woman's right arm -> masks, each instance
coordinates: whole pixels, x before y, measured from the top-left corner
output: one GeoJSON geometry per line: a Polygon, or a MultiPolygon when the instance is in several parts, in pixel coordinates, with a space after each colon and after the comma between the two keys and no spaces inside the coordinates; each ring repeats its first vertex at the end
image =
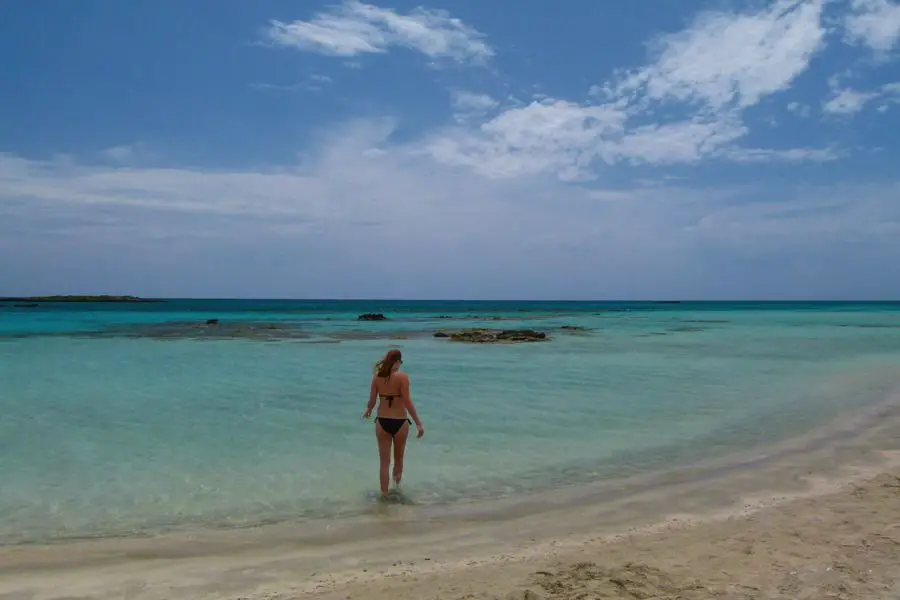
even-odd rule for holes
{"type": "Polygon", "coordinates": [[[410,394],[409,376],[405,376],[401,383],[401,391],[407,403],[407,409],[417,427],[417,437],[420,438],[424,435],[424,428],[420,420],[410,394]]]}
{"type": "Polygon", "coordinates": [[[363,419],[368,419],[371,415],[376,403],[377,395],[377,389],[376,380],[373,376],[370,386],[370,390],[369,399],[367,405],[366,410],[363,415],[363,419]]]}

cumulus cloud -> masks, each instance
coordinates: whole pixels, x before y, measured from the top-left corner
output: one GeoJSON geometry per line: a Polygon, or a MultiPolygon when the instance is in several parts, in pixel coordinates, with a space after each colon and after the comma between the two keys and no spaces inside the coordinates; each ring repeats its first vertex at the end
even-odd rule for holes
{"type": "Polygon", "coordinates": [[[745,161],[749,159],[831,161],[836,154],[828,149],[758,149],[743,152],[737,143],[749,133],[743,113],[767,97],[789,88],[796,78],[806,71],[813,56],[823,47],[826,32],[822,20],[822,2],[818,0],[780,1],[761,9],[742,12],[709,12],[699,15],[686,30],[659,37],[653,44],[652,60],[645,66],[620,73],[616,78],[590,87],[591,104],[551,98],[508,109],[472,129],[455,129],[433,136],[425,147],[440,162],[468,166],[487,176],[506,177],[537,173],[552,173],[565,180],[586,179],[596,175],[597,165],[624,162],[655,165],[692,164],[708,158],[745,161]],[[660,118],[661,107],[673,108],[668,119],[660,118]]]}
{"type": "Polygon", "coordinates": [[[310,21],[298,20],[290,22],[272,21],[266,33],[267,38],[275,44],[332,56],[347,57],[370,53],[383,53],[396,46],[414,50],[433,58],[447,58],[462,62],[481,63],[493,57],[493,51],[480,32],[444,11],[419,8],[405,15],[391,10],[353,0],[347,0],[343,4],[318,13],[310,21]]]}

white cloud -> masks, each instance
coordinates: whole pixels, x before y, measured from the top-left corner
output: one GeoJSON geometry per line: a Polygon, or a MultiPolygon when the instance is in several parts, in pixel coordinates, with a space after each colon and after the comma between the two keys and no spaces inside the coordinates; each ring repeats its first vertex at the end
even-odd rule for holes
{"type": "Polygon", "coordinates": [[[468,113],[484,113],[498,106],[499,102],[488,95],[464,90],[455,90],[452,95],[452,100],[454,108],[459,112],[468,113]]]}
{"type": "Polygon", "coordinates": [[[329,76],[318,74],[314,74],[302,81],[291,84],[257,83],[251,84],[251,87],[262,90],[269,90],[290,92],[305,91],[317,92],[321,91],[329,84],[333,83],[333,78],[329,76]]]}
{"type": "Polygon", "coordinates": [[[880,90],[880,98],[885,101],[892,103],[900,103],[900,83],[891,83],[883,86],[880,90]]]}
{"type": "Polygon", "coordinates": [[[661,101],[694,102],[715,111],[730,106],[744,108],[755,105],[764,97],[787,88],[797,76],[806,70],[813,55],[822,47],[825,33],[821,22],[822,2],[818,0],[790,1],[777,2],[767,9],[753,13],[707,13],[700,15],[688,29],[659,39],[656,45],[659,54],[656,62],[629,75],[616,89],[617,96],[641,94],[644,101],[661,101]]]}
{"type": "Polygon", "coordinates": [[[880,90],[879,99],[882,103],[877,109],[881,113],[886,112],[892,104],[900,104],[900,83],[891,83],[883,86],[880,90]]]}
{"type": "Polygon", "coordinates": [[[131,146],[123,145],[109,148],[104,151],[105,156],[114,161],[122,163],[128,162],[134,156],[134,150],[131,146]]]}
{"type": "Polygon", "coordinates": [[[463,90],[454,90],[451,97],[452,105],[454,110],[453,117],[457,123],[463,124],[483,119],[498,107],[500,103],[489,95],[463,90]]]}
{"type": "Polygon", "coordinates": [[[532,102],[523,108],[508,110],[480,126],[477,132],[462,129],[442,133],[425,142],[425,150],[438,160],[447,164],[471,167],[481,174],[492,177],[514,177],[551,171],[557,173],[564,179],[579,179],[584,177],[593,161],[596,142],[607,136],[621,132],[625,114],[611,107],[585,107],[563,101],[532,102]]]}
{"type": "MultiPolygon", "coordinates": [[[[61,268],[85,254],[117,257],[120,248],[148,258],[146,268],[158,268],[163,278],[183,267],[185,247],[201,252],[196,268],[228,263],[219,252],[236,248],[249,252],[247,278],[265,272],[267,281],[291,281],[295,287],[265,288],[261,294],[339,296],[349,290],[377,295],[416,296],[427,286],[435,296],[507,296],[535,292],[535,278],[558,295],[703,295],[703,289],[722,290],[722,276],[735,276],[734,293],[797,289],[791,259],[822,271],[816,286],[847,279],[870,267],[875,272],[870,281],[900,281],[900,208],[896,184],[794,188],[787,184],[705,189],[651,173],[652,180],[610,189],[559,183],[604,178],[606,166],[627,163],[660,166],[716,160],[745,163],[830,161],[843,155],[837,147],[762,148],[746,144],[754,107],[792,87],[825,43],[821,0],[754,3],[756,10],[704,13],[683,31],[656,38],[648,61],[589,87],[589,103],[545,96],[530,104],[459,89],[451,93],[456,124],[401,144],[390,144],[391,122],[358,122],[333,133],[301,163],[263,170],[206,170],[190,168],[151,168],[134,163],[138,146],[120,146],[103,152],[104,164],[87,164],[64,156],[42,162],[0,154],[0,255],[52,256],[42,268],[61,268]],[[742,260],[770,260],[760,271],[742,271],[742,260]],[[840,254],[845,269],[823,258],[840,254]],[[264,270],[280,260],[286,267],[274,273],[264,270]]],[[[305,21],[273,22],[267,34],[275,44],[349,58],[405,46],[429,57],[482,62],[494,55],[480,33],[443,12],[420,9],[406,15],[352,0],[305,21]]],[[[869,102],[900,100],[900,83],[865,91],[834,88],[824,111],[851,113],[869,102]]],[[[874,47],[886,47],[886,31],[854,23],[847,30],[874,47]]],[[[893,4],[854,1],[857,18],[865,6],[882,11],[893,4]]],[[[787,111],[808,115],[809,105],[789,102],[787,111]]],[[[147,280],[153,278],[129,266],[118,273],[147,280]]],[[[205,289],[203,293],[228,295],[230,291],[205,289]]]]}
{"type": "MultiPolygon", "coordinates": [[[[590,219],[608,209],[642,212],[659,201],[654,213],[678,222],[692,223],[705,216],[730,212],[733,199],[758,193],[748,188],[714,189],[679,187],[680,178],[663,177],[652,190],[643,184],[615,189],[575,186],[529,177],[498,180],[465,173],[429,161],[415,145],[393,145],[386,143],[395,125],[385,121],[352,123],[331,133],[304,163],[265,170],[228,171],[187,168],[118,167],[76,162],[37,161],[0,153],[0,206],[24,214],[30,204],[52,204],[61,210],[70,206],[83,217],[96,208],[99,222],[108,219],[108,208],[133,209],[150,213],[245,219],[264,219],[267,225],[351,229],[358,223],[387,226],[384,239],[394,239],[397,226],[404,230],[404,244],[411,236],[424,238],[499,234],[514,218],[534,229],[527,237],[534,240],[544,234],[586,241],[601,228],[618,226],[590,219]]],[[[803,195],[810,207],[822,196],[846,209],[858,196],[832,191],[823,196],[821,190],[806,190],[803,195]]],[[[794,206],[795,198],[774,199],[767,195],[765,212],[781,206],[794,206]]],[[[740,160],[764,160],[771,150],[745,150],[740,160]]],[[[891,200],[883,210],[893,211],[887,220],[900,219],[900,206],[891,200]]],[[[873,203],[881,197],[893,197],[894,185],[887,194],[869,194],[873,203]]],[[[815,150],[783,151],[790,161],[803,158],[792,154],[815,150]]],[[[742,211],[754,211],[741,200],[742,211]]],[[[631,225],[641,226],[641,218],[631,225]]],[[[848,222],[848,227],[864,226],[848,222]]]]}
{"type": "Polygon", "coordinates": [[[847,38],[852,42],[865,44],[874,50],[882,53],[892,50],[900,38],[900,4],[891,0],[852,0],[852,9],[850,14],[845,18],[844,23],[847,38]]]}
{"type": "MultiPolygon", "coordinates": [[[[840,250],[855,269],[869,264],[871,256],[881,256],[896,273],[900,241],[900,206],[896,202],[897,186],[790,188],[692,188],[671,180],[652,187],[590,189],[531,178],[492,180],[429,162],[413,147],[385,145],[389,123],[359,123],[335,133],[305,164],[263,171],[214,171],[194,169],[129,168],[36,161],[0,155],[0,252],[26,257],[47,256],[49,262],[28,268],[78,273],[78,262],[105,256],[102,270],[109,281],[136,281],[136,292],[150,295],[139,286],[180,284],[176,291],[195,290],[196,272],[219,273],[207,277],[203,294],[245,294],[252,279],[254,294],[307,296],[371,295],[377,282],[377,295],[462,297],[521,296],[548,290],[561,297],[690,296],[730,289],[735,294],[792,294],[791,257],[835,269],[822,254],[840,250]],[[733,276],[741,275],[744,289],[723,285],[715,266],[725,261],[733,276]],[[213,269],[212,265],[244,261],[241,278],[226,276],[235,265],[213,269]],[[770,259],[765,268],[745,272],[742,260],[770,259]],[[872,254],[858,255],[860,239],[872,249],[872,254]]],[[[23,265],[18,259],[0,268],[0,280],[23,265]]]]}
{"type": "Polygon", "coordinates": [[[799,163],[804,162],[827,162],[841,158],[844,154],[838,150],[831,148],[794,148],[785,150],[769,149],[759,149],[740,148],[729,150],[728,154],[730,159],[740,163],[787,162],[799,163]]]}
{"type": "Polygon", "coordinates": [[[787,103],[786,108],[787,110],[798,115],[802,117],[808,117],[811,112],[810,106],[794,101],[787,103]]]}
{"type": "Polygon", "coordinates": [[[348,0],[341,5],[322,12],[309,21],[297,20],[289,23],[273,20],[267,32],[268,39],[276,44],[329,55],[347,57],[368,53],[383,53],[393,46],[404,47],[418,51],[432,58],[448,58],[460,61],[482,62],[493,56],[493,50],[485,42],[481,33],[444,11],[419,8],[406,15],[355,0],[348,0]]]}
{"type": "Polygon", "coordinates": [[[823,103],[823,111],[830,114],[841,115],[854,115],[863,109],[865,105],[878,96],[878,94],[872,93],[861,92],[850,89],[836,91],[832,98],[823,103]]]}
{"type": "Polygon", "coordinates": [[[747,131],[746,127],[736,119],[722,118],[704,118],[659,125],[649,125],[638,127],[628,132],[618,144],[611,144],[605,153],[606,161],[611,163],[623,159],[638,163],[642,162],[656,165],[697,162],[705,156],[719,155],[732,142],[744,136],[747,131]]]}
{"type": "MultiPolygon", "coordinates": [[[[621,128],[622,113],[611,107],[586,107],[557,103],[533,105],[498,117],[487,124],[522,136],[505,138],[509,146],[487,155],[451,153],[480,159],[462,168],[433,161],[418,141],[390,145],[393,122],[357,122],[333,131],[302,163],[263,170],[234,171],[87,164],[76,160],[37,161],[0,154],[0,254],[19,257],[0,266],[0,281],[30,281],[38,275],[58,288],[67,276],[86,286],[83,264],[91,262],[100,281],[115,281],[130,293],[235,296],[251,292],[268,296],[523,297],[551,294],[560,297],[697,297],[728,293],[744,297],[828,294],[833,281],[870,269],[876,272],[858,292],[866,295],[876,281],[900,281],[900,212],[896,186],[793,188],[787,185],[704,188],[661,177],[657,184],[588,189],[529,175],[550,161],[561,174],[576,179],[594,153],[568,155],[551,147],[585,149],[621,128]],[[830,275],[799,285],[797,269],[827,269],[830,275]],[[481,177],[507,169],[519,177],[481,177]],[[840,251],[843,268],[826,259],[840,251]],[[722,264],[734,281],[722,283],[722,264]],[[518,151],[537,164],[515,158],[518,151]]],[[[727,140],[740,135],[740,123],[698,122],[630,130],[607,150],[656,162],[727,150],[727,140]],[[668,152],[656,157],[654,140],[664,140],[668,152]]],[[[781,151],[744,149],[730,161],[807,160],[802,149],[781,151]]]]}
{"type": "Polygon", "coordinates": [[[137,143],[120,145],[108,148],[101,152],[101,156],[107,160],[122,165],[131,165],[146,159],[154,158],[154,153],[143,143],[137,143]]]}
{"type": "MultiPolygon", "coordinates": [[[[894,102],[900,102],[900,83],[890,83],[882,86],[873,91],[864,92],[851,89],[837,89],[835,80],[831,81],[833,96],[823,104],[823,111],[830,114],[848,116],[854,115],[861,111],[868,104],[878,101],[889,103],[894,102]]],[[[876,109],[880,112],[885,112],[887,104],[882,104],[876,109]]]]}
{"type": "Polygon", "coordinates": [[[553,173],[565,180],[590,178],[599,163],[614,164],[621,161],[659,165],[697,162],[707,158],[747,160],[765,156],[767,160],[832,160],[835,153],[824,149],[769,150],[759,149],[742,153],[736,143],[749,132],[742,113],[768,96],[789,88],[795,79],[807,69],[813,56],[823,47],[822,2],[818,0],[781,1],[755,12],[711,12],[700,15],[685,31],[660,37],[655,43],[654,60],[646,66],[620,74],[616,79],[592,86],[588,94],[597,100],[584,105],[553,98],[509,109],[472,129],[456,128],[431,137],[425,148],[437,159],[450,164],[468,166],[485,175],[507,177],[536,173],[553,173]],[[674,116],[661,120],[659,107],[675,108],[674,116]]]}

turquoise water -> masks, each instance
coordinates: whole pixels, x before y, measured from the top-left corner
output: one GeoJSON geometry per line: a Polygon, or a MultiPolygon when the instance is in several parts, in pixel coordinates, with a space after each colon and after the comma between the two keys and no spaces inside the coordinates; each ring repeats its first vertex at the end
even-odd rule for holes
{"type": "Polygon", "coordinates": [[[237,526],[359,514],[371,509],[370,494],[378,489],[377,460],[372,424],[361,421],[373,362],[391,345],[400,347],[427,435],[409,443],[405,491],[420,506],[449,506],[615,477],[657,471],[780,441],[882,401],[900,378],[900,304],[711,304],[214,301],[171,301],[157,304],[99,305],[60,304],[29,308],[0,307],[0,543],[156,532],[172,528],[237,526]],[[434,330],[472,327],[532,328],[550,334],[550,341],[516,345],[466,345],[432,337],[434,330]],[[355,317],[363,312],[384,312],[387,322],[361,322],[355,317]],[[587,331],[562,330],[562,326],[583,326],[587,331]]]}

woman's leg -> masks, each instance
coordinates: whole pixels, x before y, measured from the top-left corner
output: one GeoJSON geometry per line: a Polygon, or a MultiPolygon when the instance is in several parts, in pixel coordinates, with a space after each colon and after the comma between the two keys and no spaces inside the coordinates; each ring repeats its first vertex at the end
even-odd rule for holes
{"type": "Polygon", "coordinates": [[[380,424],[376,421],[375,425],[379,456],[380,466],[380,484],[382,496],[386,496],[389,490],[389,478],[391,454],[391,447],[393,439],[387,432],[383,430],[380,424]]]}
{"type": "Polygon", "coordinates": [[[403,472],[405,449],[409,433],[409,425],[407,421],[401,428],[394,438],[393,452],[394,456],[393,479],[396,485],[400,484],[403,472]]]}

